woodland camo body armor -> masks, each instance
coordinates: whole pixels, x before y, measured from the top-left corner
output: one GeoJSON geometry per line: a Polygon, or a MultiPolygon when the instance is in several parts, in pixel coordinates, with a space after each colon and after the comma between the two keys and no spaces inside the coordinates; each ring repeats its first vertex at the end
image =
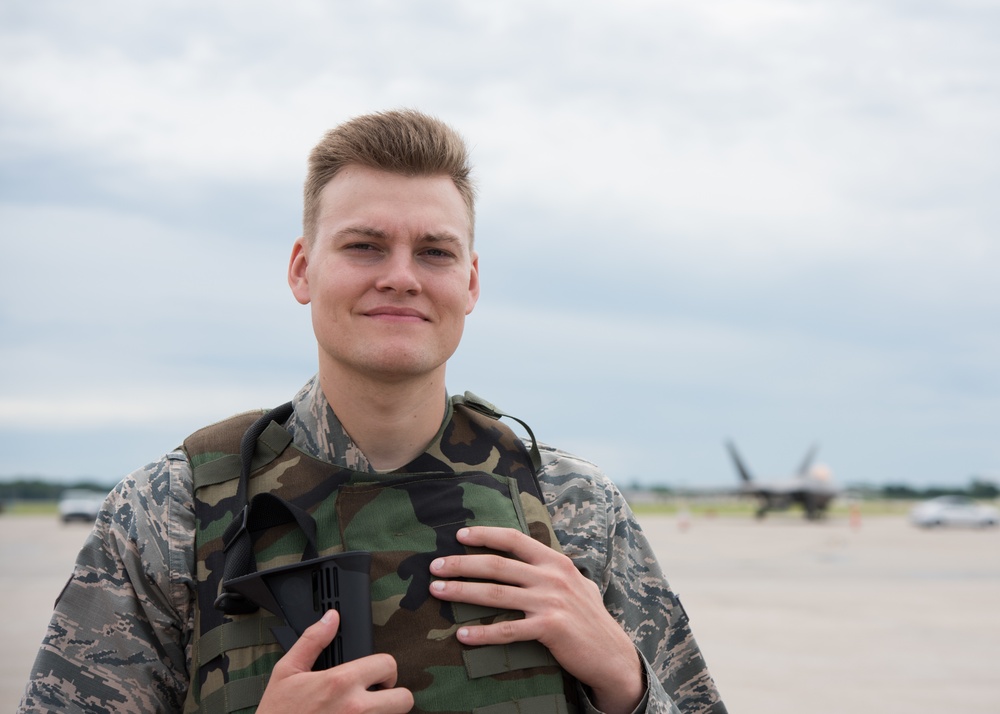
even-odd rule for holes
{"type": "MultiPolygon", "coordinates": [[[[398,666],[397,685],[413,691],[416,712],[475,712],[479,714],[536,714],[576,711],[574,683],[538,641],[469,648],[454,636],[462,624],[484,624],[522,617],[522,613],[440,601],[429,594],[430,564],[435,557],[471,552],[455,538],[463,526],[484,525],[515,528],[558,551],[559,547],[536,480],[537,452],[530,453],[490,405],[469,395],[453,398],[448,421],[429,449],[406,466],[389,474],[364,473],[335,466],[306,455],[293,444],[290,434],[274,420],[260,433],[252,453],[246,497],[268,492],[308,512],[316,522],[316,549],[321,556],[347,551],[370,551],[374,650],[394,655],[398,666]]],[[[195,493],[197,599],[190,684],[185,712],[253,711],[260,700],[272,668],[284,651],[271,631],[281,620],[265,610],[230,617],[213,606],[221,590],[224,564],[223,533],[244,506],[237,495],[241,469],[240,442],[248,428],[262,416],[257,412],[237,416],[200,430],[183,442],[193,469],[195,493]]],[[[294,522],[270,528],[256,540],[254,551],[258,572],[300,561],[306,538],[294,522]]]]}

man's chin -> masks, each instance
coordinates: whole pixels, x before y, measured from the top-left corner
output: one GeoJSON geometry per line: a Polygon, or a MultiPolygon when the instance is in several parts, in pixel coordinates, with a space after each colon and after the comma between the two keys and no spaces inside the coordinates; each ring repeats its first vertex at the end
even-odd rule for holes
{"type": "Polygon", "coordinates": [[[370,380],[389,383],[411,380],[432,379],[443,375],[447,361],[453,351],[427,348],[423,345],[415,345],[411,342],[398,341],[376,344],[368,343],[368,349],[345,352],[334,349],[321,354],[321,371],[329,372],[329,377],[339,374],[348,379],[370,380]]]}
{"type": "Polygon", "coordinates": [[[390,383],[431,378],[444,371],[445,362],[437,360],[430,360],[425,357],[394,354],[371,360],[355,369],[361,376],[375,380],[390,383]]]}

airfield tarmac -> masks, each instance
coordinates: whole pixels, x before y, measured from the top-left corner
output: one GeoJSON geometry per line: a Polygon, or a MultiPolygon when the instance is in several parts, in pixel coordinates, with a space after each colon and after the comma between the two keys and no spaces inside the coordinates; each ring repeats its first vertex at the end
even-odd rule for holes
{"type": "MultiPolygon", "coordinates": [[[[698,517],[685,522],[673,516],[639,517],[675,590],[679,593],[711,670],[732,714],[900,714],[921,711],[997,714],[1000,707],[1000,530],[920,531],[897,516],[869,517],[855,528],[846,518],[811,524],[791,514],[779,514],[759,523],[742,517],[698,517]]],[[[14,711],[56,597],[90,528],[79,524],[62,525],[52,516],[0,516],[0,599],[6,612],[0,630],[0,711],[14,711]]]]}

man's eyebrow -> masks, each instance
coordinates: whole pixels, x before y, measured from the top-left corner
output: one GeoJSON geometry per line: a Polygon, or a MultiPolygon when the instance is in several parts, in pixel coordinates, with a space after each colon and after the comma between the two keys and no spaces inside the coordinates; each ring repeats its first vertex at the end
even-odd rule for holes
{"type": "Polygon", "coordinates": [[[384,239],[388,237],[387,233],[379,229],[366,226],[352,226],[341,230],[336,234],[339,236],[352,236],[366,238],[373,238],[384,239]]]}
{"type": "Polygon", "coordinates": [[[428,243],[455,244],[459,244],[463,245],[467,242],[458,236],[448,232],[438,233],[427,234],[422,237],[421,240],[428,243]]]}
{"type": "MultiPolygon", "coordinates": [[[[387,240],[390,234],[380,229],[369,226],[359,225],[361,226],[351,226],[338,231],[337,237],[354,237],[387,240]]],[[[418,241],[431,244],[440,244],[444,245],[449,244],[464,245],[468,242],[461,237],[450,232],[445,231],[443,232],[426,234],[419,237],[418,241]]]]}

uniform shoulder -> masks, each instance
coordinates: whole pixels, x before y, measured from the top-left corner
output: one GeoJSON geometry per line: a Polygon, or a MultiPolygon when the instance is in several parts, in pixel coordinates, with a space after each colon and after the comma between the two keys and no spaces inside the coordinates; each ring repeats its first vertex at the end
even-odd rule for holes
{"type": "Polygon", "coordinates": [[[540,443],[541,467],[538,473],[538,481],[545,500],[554,518],[562,519],[572,512],[574,520],[581,517],[593,519],[594,523],[600,523],[606,520],[616,501],[616,487],[600,467],[590,461],[570,452],[540,443]]]}
{"type": "Polygon", "coordinates": [[[573,453],[544,443],[538,443],[538,447],[541,458],[540,479],[557,483],[569,480],[578,480],[587,482],[595,486],[604,486],[608,484],[609,480],[605,473],[596,464],[573,453]]]}

